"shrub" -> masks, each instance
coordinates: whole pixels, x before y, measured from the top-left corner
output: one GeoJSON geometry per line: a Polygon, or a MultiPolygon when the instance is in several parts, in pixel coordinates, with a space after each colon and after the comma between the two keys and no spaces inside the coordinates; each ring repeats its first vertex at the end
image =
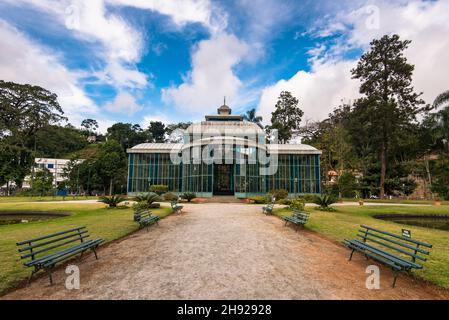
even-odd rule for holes
{"type": "Polygon", "coordinates": [[[146,202],[144,201],[140,201],[142,202],[137,202],[132,205],[132,207],[135,213],[143,211],[150,209],[150,205],[146,202]]]}
{"type": "Polygon", "coordinates": [[[168,192],[164,194],[163,197],[165,201],[174,201],[178,199],[178,196],[170,192],[168,192]]]}
{"type": "Polygon", "coordinates": [[[294,210],[303,211],[304,211],[305,205],[305,200],[300,198],[296,199],[291,200],[290,209],[294,210]]]}
{"type": "Polygon", "coordinates": [[[113,195],[111,196],[103,196],[99,198],[98,202],[101,202],[106,204],[110,207],[108,208],[113,208],[117,207],[118,204],[126,200],[127,199],[119,195],[113,195]]]}
{"type": "Polygon", "coordinates": [[[166,185],[151,185],[149,191],[155,193],[160,196],[165,193],[168,192],[168,186],[166,185]]]}
{"type": "Polygon", "coordinates": [[[135,201],[140,202],[146,202],[150,205],[155,202],[158,201],[160,201],[160,198],[156,193],[150,192],[149,193],[141,194],[135,197],[135,201]]]}
{"type": "Polygon", "coordinates": [[[287,199],[281,199],[276,201],[277,204],[290,206],[292,202],[292,199],[291,199],[285,198],[287,199]]]}
{"type": "Polygon", "coordinates": [[[249,199],[255,203],[256,204],[266,204],[270,202],[271,200],[270,201],[269,197],[265,196],[257,196],[255,197],[250,197],[249,199]]]}
{"type": "Polygon", "coordinates": [[[187,200],[189,203],[192,199],[196,198],[196,194],[192,192],[187,192],[183,194],[182,194],[181,198],[187,200]]]}
{"type": "Polygon", "coordinates": [[[284,189],[274,189],[270,191],[270,195],[274,197],[275,197],[276,200],[279,200],[287,198],[288,194],[288,191],[284,189]]]}
{"type": "Polygon", "coordinates": [[[333,211],[336,209],[331,208],[330,205],[337,202],[337,198],[331,195],[324,195],[320,196],[316,196],[313,202],[318,205],[319,205],[319,209],[323,211],[333,211]]]}

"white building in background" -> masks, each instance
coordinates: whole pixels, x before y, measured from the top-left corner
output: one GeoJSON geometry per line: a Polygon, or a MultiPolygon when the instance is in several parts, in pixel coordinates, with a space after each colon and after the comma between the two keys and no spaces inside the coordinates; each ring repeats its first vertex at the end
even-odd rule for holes
{"type": "MultiPolygon", "coordinates": [[[[69,159],[64,159],[42,158],[35,158],[35,171],[41,170],[45,168],[51,172],[53,176],[53,184],[56,188],[61,182],[68,180],[64,175],[64,170],[67,166],[70,161],[69,159]]],[[[23,188],[31,188],[31,175],[25,177],[23,184],[23,188]]],[[[82,159],[78,161],[83,161],[82,159]]]]}

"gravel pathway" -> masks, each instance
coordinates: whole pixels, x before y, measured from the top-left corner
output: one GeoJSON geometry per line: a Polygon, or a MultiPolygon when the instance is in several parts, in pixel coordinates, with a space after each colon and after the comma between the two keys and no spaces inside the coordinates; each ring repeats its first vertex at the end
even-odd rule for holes
{"type": "Polygon", "coordinates": [[[201,204],[185,206],[184,213],[169,216],[147,231],[143,230],[105,246],[99,250],[100,259],[96,261],[90,253],[80,262],[81,286],[79,290],[66,290],[64,284],[66,276],[62,268],[55,272],[55,286],[49,286],[45,275],[32,282],[30,286],[12,292],[1,299],[438,299],[449,299],[449,294],[405,276],[399,276],[396,290],[390,287],[392,278],[390,270],[381,268],[381,290],[368,290],[365,286],[366,275],[365,268],[371,263],[356,254],[352,262],[346,261],[349,253],[347,249],[305,229],[295,233],[294,228],[286,227],[278,217],[262,215],[259,206],[239,204],[201,204]]]}

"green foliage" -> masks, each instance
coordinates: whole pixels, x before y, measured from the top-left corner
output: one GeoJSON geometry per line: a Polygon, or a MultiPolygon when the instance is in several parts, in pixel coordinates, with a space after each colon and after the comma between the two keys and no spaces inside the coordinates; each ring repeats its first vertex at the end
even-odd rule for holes
{"type": "Polygon", "coordinates": [[[147,210],[151,209],[150,208],[150,204],[149,204],[145,201],[141,201],[133,204],[132,207],[135,213],[147,210]]]}
{"type": "Polygon", "coordinates": [[[25,175],[28,174],[34,162],[34,157],[33,153],[34,147],[37,142],[36,133],[41,129],[64,120],[63,111],[57,100],[57,95],[39,86],[25,85],[0,80],[0,149],[7,152],[5,156],[0,156],[0,180],[11,180],[15,181],[17,185],[21,186],[25,175]]]}
{"type": "Polygon", "coordinates": [[[290,209],[294,210],[303,211],[304,211],[305,207],[305,200],[300,198],[296,198],[298,199],[292,199],[290,205],[289,204],[290,209]]]}
{"type": "Polygon", "coordinates": [[[181,198],[187,200],[189,202],[195,198],[196,198],[196,194],[191,192],[186,192],[181,195],[181,198]]]}
{"type": "Polygon", "coordinates": [[[449,90],[448,90],[437,96],[437,97],[434,101],[433,106],[434,108],[438,108],[439,107],[447,104],[447,107],[449,107],[449,90]]]}
{"type": "Polygon", "coordinates": [[[436,193],[439,197],[445,200],[449,200],[449,159],[446,155],[446,157],[442,157],[436,161],[433,166],[434,176],[432,183],[432,189],[431,187],[432,192],[436,193]]]}
{"type": "Polygon", "coordinates": [[[313,202],[314,203],[318,205],[319,205],[320,210],[325,211],[334,211],[334,209],[330,207],[330,205],[337,202],[337,198],[331,195],[322,195],[320,196],[316,196],[313,202]]]}
{"type": "Polygon", "coordinates": [[[148,131],[144,130],[137,124],[123,123],[119,122],[114,124],[107,129],[107,135],[106,135],[108,139],[112,139],[118,142],[121,146],[124,152],[128,148],[130,148],[138,144],[150,141],[150,136],[148,131]]]}
{"type": "Polygon", "coordinates": [[[270,196],[257,196],[248,198],[256,204],[266,204],[272,201],[270,196]]]}
{"type": "Polygon", "coordinates": [[[287,198],[288,194],[288,191],[284,189],[274,189],[270,191],[269,194],[277,200],[281,200],[287,198]]]}
{"type": "Polygon", "coordinates": [[[150,205],[154,203],[155,202],[160,201],[161,199],[159,195],[153,192],[148,192],[150,193],[144,193],[140,194],[135,197],[135,201],[140,202],[145,202],[150,205]]]}
{"type": "Polygon", "coordinates": [[[93,119],[86,119],[81,122],[81,127],[89,134],[96,134],[94,133],[98,130],[99,126],[97,121],[93,119]]]}
{"type": "Polygon", "coordinates": [[[163,197],[165,201],[176,201],[178,198],[179,197],[175,194],[170,192],[168,192],[164,194],[163,197]]]}
{"type": "Polygon", "coordinates": [[[243,119],[250,122],[257,124],[258,126],[262,128],[262,122],[263,118],[261,116],[257,116],[256,114],[256,110],[257,109],[253,108],[249,110],[243,115],[243,119]]]}
{"type": "Polygon", "coordinates": [[[53,176],[51,172],[46,168],[42,168],[44,169],[40,169],[35,172],[34,177],[31,182],[31,187],[34,193],[39,195],[42,196],[49,192],[52,189],[53,185],[53,176]]]}
{"type": "Polygon", "coordinates": [[[337,186],[341,197],[344,197],[351,198],[355,196],[355,192],[358,188],[358,185],[356,177],[351,173],[350,172],[346,172],[342,174],[341,174],[339,178],[338,177],[337,186]]]}
{"type": "Polygon", "coordinates": [[[161,143],[165,141],[165,137],[166,131],[165,125],[162,122],[158,121],[151,121],[149,126],[148,129],[151,139],[152,142],[161,143]]]}
{"type": "Polygon", "coordinates": [[[103,196],[99,198],[98,202],[101,202],[108,205],[110,209],[111,208],[116,208],[119,203],[126,201],[126,198],[123,197],[119,195],[112,195],[110,196],[103,196]]]}
{"type": "Polygon", "coordinates": [[[168,192],[168,186],[166,185],[151,185],[149,189],[150,192],[153,192],[159,195],[160,196],[165,193],[168,192]]]}
{"type": "Polygon", "coordinates": [[[412,77],[414,66],[408,63],[404,53],[411,41],[407,40],[401,41],[398,35],[386,35],[379,39],[373,40],[369,51],[362,55],[356,68],[351,71],[354,78],[361,81],[360,93],[365,95],[355,103],[355,108],[363,108],[361,114],[366,116],[362,123],[365,127],[365,133],[369,135],[369,139],[380,158],[381,165],[379,186],[381,199],[385,192],[385,183],[387,176],[387,170],[391,151],[401,143],[400,137],[412,127],[418,113],[425,110],[419,106],[424,103],[419,94],[415,93],[412,84],[412,77]]]}
{"type": "Polygon", "coordinates": [[[304,113],[298,106],[299,102],[297,98],[293,97],[290,92],[286,91],[282,91],[275,106],[275,110],[272,114],[271,121],[271,125],[267,128],[270,130],[276,129],[278,132],[278,138],[281,143],[287,143],[292,137],[295,130],[299,129],[302,117],[304,113]]]}

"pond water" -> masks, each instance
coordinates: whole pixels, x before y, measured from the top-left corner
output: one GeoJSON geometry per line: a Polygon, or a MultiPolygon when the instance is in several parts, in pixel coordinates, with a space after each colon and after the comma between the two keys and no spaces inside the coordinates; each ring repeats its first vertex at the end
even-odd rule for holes
{"type": "Polygon", "coordinates": [[[39,221],[57,218],[67,216],[71,213],[59,212],[40,212],[42,211],[34,212],[27,211],[23,212],[19,211],[15,211],[13,212],[0,212],[0,225],[15,224],[22,223],[26,223],[35,221],[39,221]]]}
{"type": "Polygon", "coordinates": [[[442,230],[449,231],[449,215],[436,215],[438,214],[432,215],[433,214],[427,215],[405,214],[386,214],[384,215],[379,215],[373,216],[376,218],[402,224],[423,227],[433,229],[438,229],[442,230]]]}

